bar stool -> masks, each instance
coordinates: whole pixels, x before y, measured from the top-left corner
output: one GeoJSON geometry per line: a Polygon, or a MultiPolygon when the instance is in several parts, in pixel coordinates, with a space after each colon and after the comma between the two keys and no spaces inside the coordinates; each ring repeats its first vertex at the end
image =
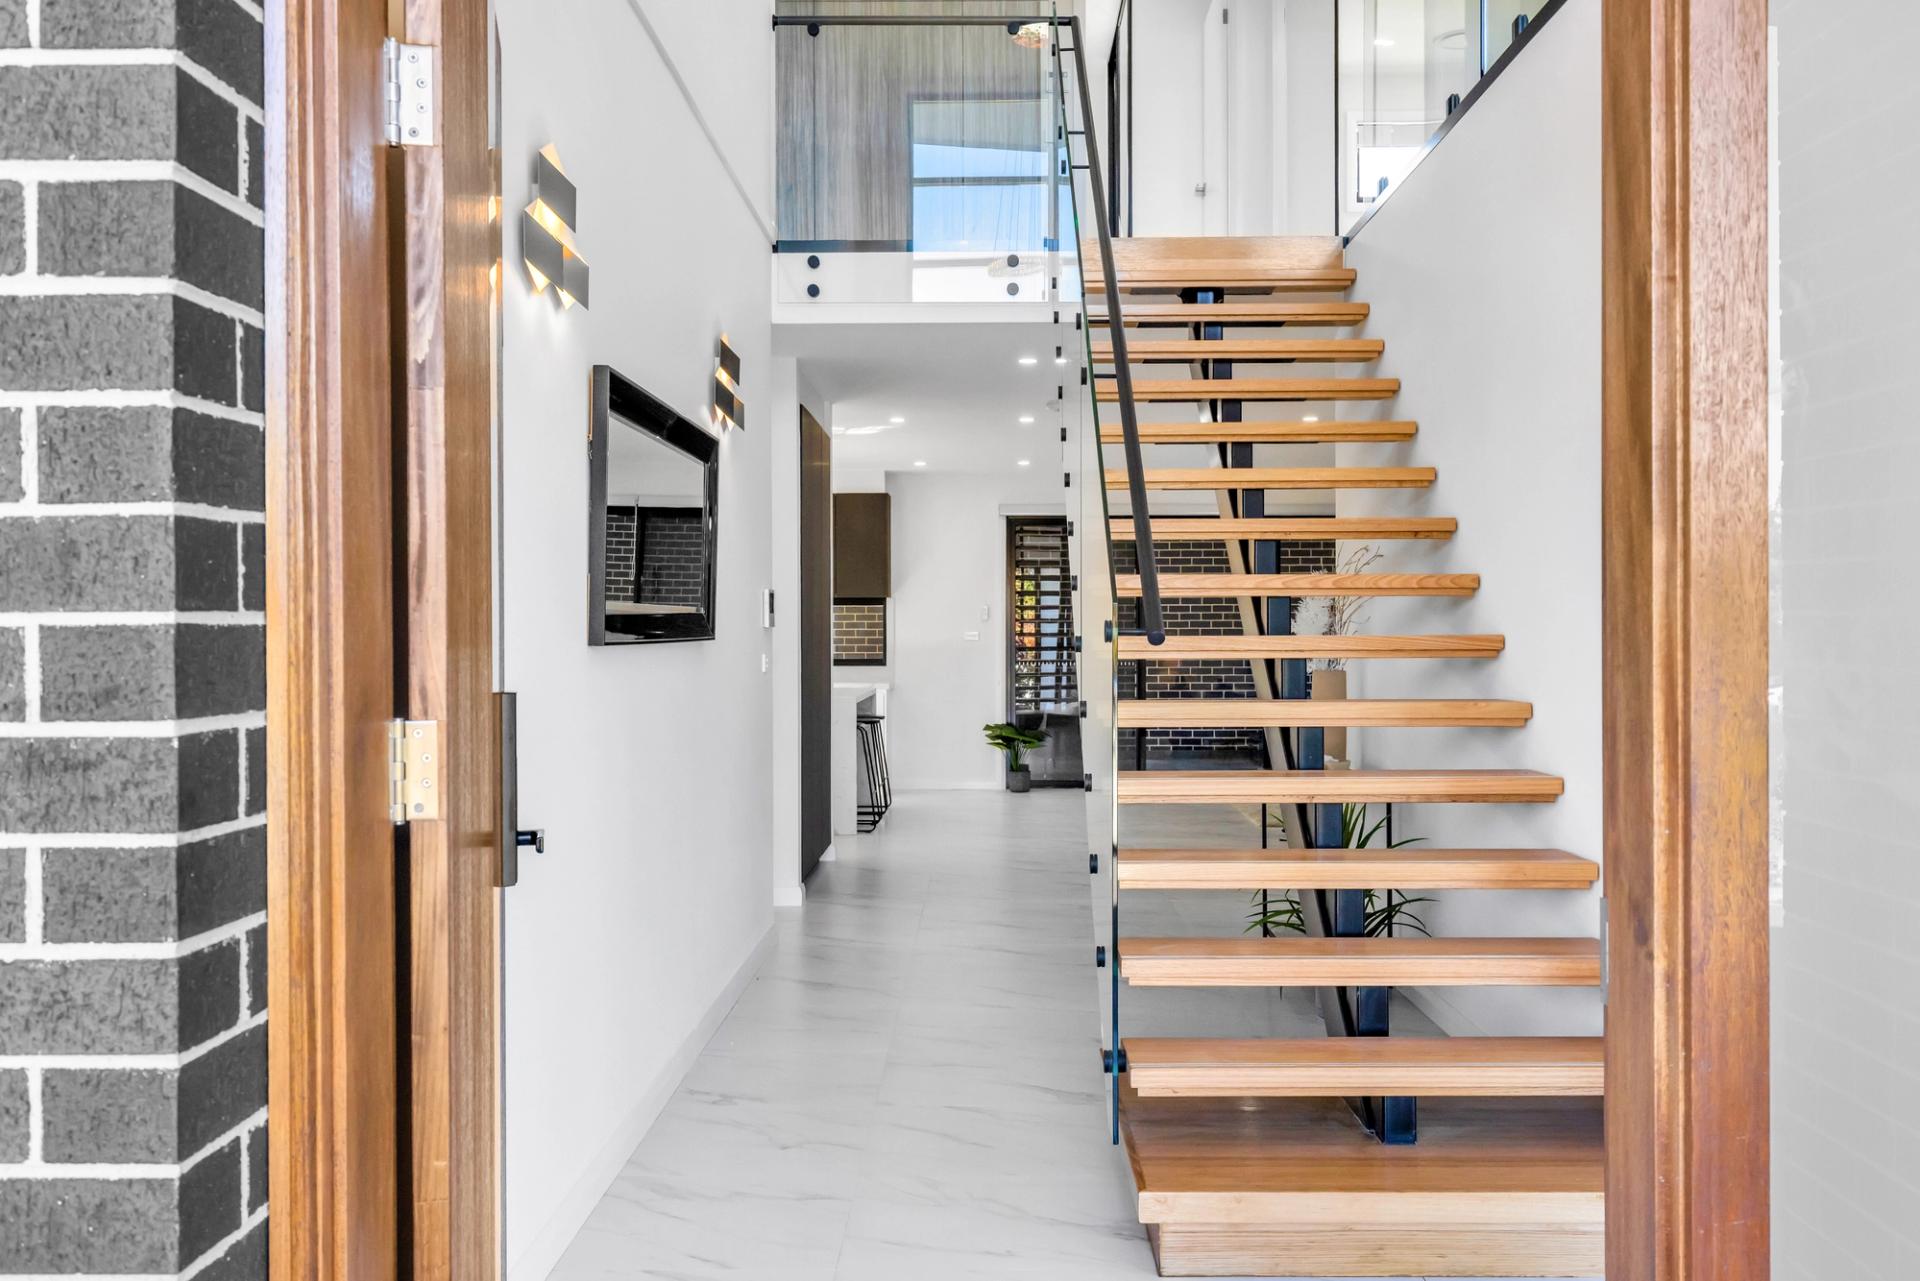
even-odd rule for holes
{"type": "Polygon", "coordinates": [[[863,833],[874,831],[891,807],[891,791],[883,728],[884,717],[875,714],[861,713],[856,717],[861,749],[866,769],[868,801],[858,806],[858,830],[863,833]]]}

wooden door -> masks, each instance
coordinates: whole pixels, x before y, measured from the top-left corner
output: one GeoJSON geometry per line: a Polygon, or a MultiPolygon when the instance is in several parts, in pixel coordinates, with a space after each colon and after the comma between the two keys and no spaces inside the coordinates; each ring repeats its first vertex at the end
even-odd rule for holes
{"type": "Polygon", "coordinates": [[[803,406],[800,411],[801,456],[800,533],[801,567],[800,595],[801,657],[801,880],[810,876],[833,839],[831,808],[832,585],[833,574],[831,436],[803,406]]]}
{"type": "Polygon", "coordinates": [[[392,1281],[395,1277],[485,1279],[498,1273],[497,741],[491,686],[491,268],[497,255],[488,138],[486,0],[287,0],[269,12],[268,233],[269,1063],[273,1276],[301,1281],[392,1281]],[[436,49],[439,136],[430,146],[387,147],[382,42],[389,36],[436,49]],[[390,819],[388,725],[395,717],[438,723],[440,816],[396,828],[390,819]]]}
{"type": "Polygon", "coordinates": [[[400,388],[405,408],[406,717],[439,724],[442,796],[440,820],[408,824],[410,1205],[413,1281],[484,1279],[497,1275],[499,1170],[499,744],[493,695],[492,564],[493,269],[499,251],[488,130],[489,21],[487,0],[404,0],[399,39],[437,48],[438,142],[399,151],[405,215],[397,254],[405,328],[400,388]]]}

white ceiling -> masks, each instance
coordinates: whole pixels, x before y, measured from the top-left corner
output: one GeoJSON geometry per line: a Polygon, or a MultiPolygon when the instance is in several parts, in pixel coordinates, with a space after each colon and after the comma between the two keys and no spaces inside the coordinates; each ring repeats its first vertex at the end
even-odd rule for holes
{"type": "Polygon", "coordinates": [[[1018,471],[1021,458],[1034,468],[1057,468],[1060,456],[1059,387],[1082,397],[1076,364],[1055,365],[1055,343],[1077,337],[1070,326],[1004,321],[997,322],[778,326],[775,350],[800,358],[803,378],[829,401],[835,471],[939,471],[984,474],[1018,471]],[[1019,365],[1020,356],[1035,357],[1035,365],[1019,365]]]}

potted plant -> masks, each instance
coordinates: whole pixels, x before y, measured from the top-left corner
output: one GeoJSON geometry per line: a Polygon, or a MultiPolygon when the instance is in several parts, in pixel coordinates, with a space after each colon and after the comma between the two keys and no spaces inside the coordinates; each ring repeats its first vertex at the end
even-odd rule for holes
{"type": "Polygon", "coordinates": [[[996,723],[984,726],[984,733],[989,744],[1005,753],[1007,765],[1007,787],[1011,792],[1024,793],[1031,790],[1031,773],[1025,762],[1025,755],[1027,751],[1044,743],[1048,736],[1046,731],[1037,729],[1025,729],[1009,723],[996,723]]]}
{"type": "MultiPolygon", "coordinates": [[[[1413,909],[1435,901],[1427,897],[1411,897],[1390,888],[1383,897],[1372,889],[1365,891],[1364,928],[1365,937],[1390,937],[1403,930],[1430,936],[1422,916],[1413,909]]],[[[1301,899],[1297,891],[1255,891],[1245,930],[1270,937],[1279,932],[1306,933],[1306,925],[1301,899]]],[[[1385,816],[1369,821],[1369,806],[1351,803],[1342,805],[1341,847],[1356,849],[1370,848],[1375,838],[1383,833],[1389,820],[1385,816]]],[[[1286,840],[1286,823],[1283,814],[1269,813],[1267,826],[1276,830],[1283,845],[1286,840]]],[[[1385,848],[1396,849],[1420,842],[1425,838],[1412,837],[1387,841],[1385,848]]]]}
{"type": "MultiPolygon", "coordinates": [[[[1365,597],[1332,597],[1321,603],[1320,633],[1331,638],[1355,635],[1364,619],[1365,597]]],[[[1346,660],[1338,656],[1314,660],[1309,696],[1316,700],[1344,700],[1347,696],[1346,660]]],[[[1342,575],[1359,575],[1384,558],[1383,554],[1370,545],[1362,545],[1350,551],[1337,566],[1336,572],[1342,575]]],[[[1350,759],[1347,728],[1329,726],[1324,731],[1323,749],[1330,762],[1346,763],[1350,759]]]]}

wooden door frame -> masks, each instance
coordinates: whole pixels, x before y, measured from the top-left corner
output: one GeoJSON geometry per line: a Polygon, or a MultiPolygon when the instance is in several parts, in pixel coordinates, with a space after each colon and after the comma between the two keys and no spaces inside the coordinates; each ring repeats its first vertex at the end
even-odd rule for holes
{"type": "Polygon", "coordinates": [[[391,467],[391,358],[387,304],[388,205],[379,50],[386,31],[385,0],[290,0],[267,8],[266,200],[268,921],[270,1268],[279,1281],[391,1281],[398,1268],[396,1017],[392,826],[387,816],[387,722],[394,710],[391,467]]]}
{"type": "Polygon", "coordinates": [[[1766,0],[1603,0],[1603,547],[1607,940],[1606,1273],[1619,1281],[1693,1281],[1769,1274],[1767,789],[1766,210],[1766,0]]]}
{"type": "Polygon", "coordinates": [[[492,284],[499,229],[491,207],[497,172],[488,150],[488,24],[485,0],[289,0],[267,7],[267,488],[269,1105],[272,1275],[291,1281],[370,1281],[498,1275],[498,726],[492,693],[492,284]],[[437,46],[439,145],[392,151],[384,140],[383,39],[437,46]],[[396,716],[440,723],[442,817],[397,830],[389,819],[387,723],[396,716]]]}

